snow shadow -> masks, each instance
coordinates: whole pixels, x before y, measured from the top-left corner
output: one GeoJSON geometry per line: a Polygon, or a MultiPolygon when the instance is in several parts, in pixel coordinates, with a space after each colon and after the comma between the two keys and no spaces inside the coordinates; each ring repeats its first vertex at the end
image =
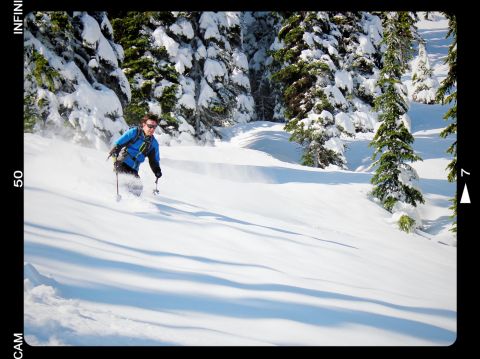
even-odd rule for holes
{"type": "Polygon", "coordinates": [[[251,291],[251,297],[243,298],[225,298],[212,292],[209,296],[196,293],[189,294],[185,293],[177,294],[170,292],[168,288],[148,289],[143,290],[137,286],[129,288],[128,282],[122,287],[93,283],[97,287],[92,287],[90,282],[86,287],[70,284],[59,284],[58,289],[63,297],[92,301],[115,305],[122,305],[142,308],[155,311],[192,311],[219,316],[239,318],[266,319],[282,319],[312,325],[326,327],[338,327],[355,324],[385,330],[422,339],[436,341],[440,343],[453,342],[456,336],[455,332],[415,320],[366,311],[300,303],[293,300],[275,300],[261,298],[261,292],[282,292],[290,294],[302,295],[323,300],[327,299],[347,301],[354,303],[369,303],[407,312],[439,316],[447,318],[456,318],[455,311],[423,307],[412,307],[395,304],[384,301],[326,291],[317,290],[282,284],[245,284],[207,274],[185,271],[177,271],[153,268],[142,265],[91,257],[65,249],[30,243],[28,250],[30,254],[40,256],[46,255],[78,265],[87,265],[90,270],[95,268],[104,269],[108,267],[110,271],[132,272],[145,278],[180,281],[186,281],[185,287],[189,287],[188,282],[221,286],[251,291]]]}
{"type": "MultiPolygon", "coordinates": [[[[151,202],[152,206],[156,207],[161,214],[163,220],[170,216],[174,218],[173,221],[179,221],[174,217],[181,214],[184,219],[189,218],[193,220],[200,218],[212,218],[224,225],[230,225],[231,228],[261,237],[268,237],[276,240],[280,240],[297,244],[304,246],[312,246],[310,244],[292,239],[275,236],[248,230],[244,227],[267,229],[275,233],[298,236],[336,245],[355,249],[359,248],[338,242],[315,237],[274,227],[254,223],[231,217],[221,214],[203,210],[194,210],[190,211],[156,202],[151,202]],[[245,226],[241,228],[230,224],[235,224],[245,226]]],[[[28,226],[35,227],[47,231],[57,232],[64,235],[72,235],[87,238],[109,244],[113,244],[109,241],[106,241],[83,234],[70,231],[58,228],[42,226],[31,222],[25,221],[24,228],[28,226]]],[[[37,191],[49,193],[92,206],[96,206],[123,213],[130,213],[122,209],[104,206],[96,203],[61,194],[38,188],[28,188],[37,191]]],[[[136,213],[137,216],[153,220],[158,220],[158,213],[149,212],[145,213],[136,213]]],[[[185,202],[173,200],[171,202],[184,206],[186,205],[192,208],[203,209],[199,207],[185,202]]],[[[24,234],[28,233],[42,236],[24,229],[24,234]]]]}
{"type": "Polygon", "coordinates": [[[256,150],[266,153],[275,158],[281,161],[291,163],[300,164],[303,151],[301,145],[289,141],[290,134],[284,131],[259,131],[254,133],[254,134],[247,144],[243,144],[242,147],[244,148],[256,150]]]}
{"type": "Polygon", "coordinates": [[[346,141],[346,148],[345,155],[347,162],[346,164],[349,170],[358,172],[362,172],[371,171],[370,167],[373,162],[372,158],[373,150],[371,147],[369,147],[370,140],[357,140],[355,141],[346,141]]]}
{"type": "Polygon", "coordinates": [[[448,197],[452,197],[455,193],[456,183],[451,183],[447,181],[447,179],[443,180],[439,179],[422,179],[422,177],[419,181],[419,185],[421,189],[424,194],[431,194],[440,195],[448,197]]]}
{"type": "MultiPolygon", "coordinates": [[[[146,250],[142,250],[141,248],[127,246],[115,242],[89,236],[78,232],[68,231],[58,228],[44,226],[36,224],[30,222],[26,222],[26,226],[28,226],[55,233],[72,236],[76,236],[92,240],[112,247],[119,250],[135,252],[140,254],[158,257],[166,257],[181,258],[196,261],[207,264],[213,264],[234,266],[265,269],[277,272],[275,269],[262,265],[247,264],[213,259],[205,257],[186,255],[182,255],[169,252],[146,250]]],[[[45,235],[28,230],[24,230],[25,235],[32,235],[51,239],[55,239],[55,235],[45,235]]],[[[28,250],[34,245],[26,239],[24,252],[30,254],[32,253],[28,250]]],[[[46,258],[51,257],[44,250],[43,257],[46,258]]],[[[47,282],[46,284],[51,283],[56,284],[56,282],[47,282]]],[[[127,254],[124,252],[119,252],[119,254],[127,254]]],[[[112,248],[109,252],[115,252],[112,248]]],[[[66,258],[67,263],[71,262],[66,258]]]]}
{"type": "MultiPolygon", "coordinates": [[[[411,119],[411,133],[415,135],[415,132],[436,129],[442,129],[446,127],[451,121],[444,120],[443,117],[452,105],[450,104],[446,105],[434,104],[429,105],[415,102],[410,102],[410,107],[408,113],[411,119]]],[[[440,138],[438,134],[436,135],[440,138]]]]}
{"type": "Polygon", "coordinates": [[[448,52],[448,47],[451,40],[445,38],[449,29],[432,29],[424,30],[420,29],[418,31],[420,35],[426,42],[426,50],[429,55],[433,54],[438,55],[442,55],[446,56],[448,52]]]}
{"type": "Polygon", "coordinates": [[[450,227],[452,223],[452,219],[448,216],[442,216],[433,220],[422,220],[423,228],[424,226],[424,231],[432,235],[436,235],[443,231],[446,228],[450,227]]]}
{"type": "MultiPolygon", "coordinates": [[[[167,279],[188,281],[192,282],[228,286],[238,289],[250,290],[256,292],[268,291],[281,292],[310,296],[316,298],[361,302],[380,305],[393,309],[452,318],[456,318],[456,312],[449,310],[421,307],[414,307],[395,304],[380,300],[366,298],[345,294],[306,288],[283,284],[251,284],[241,283],[208,274],[190,271],[180,271],[155,268],[144,265],[126,262],[122,260],[114,260],[90,256],[68,249],[55,247],[39,243],[28,243],[28,254],[46,258],[51,257],[67,263],[92,268],[116,270],[127,272],[136,273],[144,277],[149,277],[153,279],[167,279]]],[[[102,284],[101,287],[94,288],[90,285],[86,287],[77,287],[70,284],[62,284],[50,278],[51,282],[60,289],[72,288],[62,294],[77,295],[86,290],[92,289],[94,293],[104,287],[108,287],[114,290],[127,290],[102,284]],[[73,288],[78,288],[72,292],[73,288]]],[[[152,256],[176,256],[191,259],[191,256],[187,256],[163,252],[147,251],[134,248],[131,250],[141,253],[146,253],[152,256]]],[[[211,264],[225,264],[238,266],[238,263],[208,260],[211,264]]],[[[240,266],[258,267],[270,270],[272,268],[261,266],[240,264],[240,266]]],[[[137,288],[132,293],[143,297],[143,292],[137,288]]],[[[107,298],[109,303],[116,303],[115,297],[107,298]]],[[[203,257],[194,257],[195,259],[207,262],[203,257]]],[[[150,302],[149,308],[156,309],[150,302]]],[[[160,287],[158,292],[164,292],[160,287]]],[[[88,278],[83,279],[88,282],[88,278]]]]}
{"type": "MultiPolygon", "coordinates": [[[[237,224],[249,227],[265,229],[282,234],[293,235],[333,244],[354,249],[358,249],[359,248],[335,241],[327,240],[300,233],[274,227],[262,225],[238,219],[221,214],[208,211],[188,211],[165,205],[166,204],[155,203],[162,215],[171,216],[177,215],[188,216],[193,219],[204,218],[213,219],[217,222],[223,222],[223,224],[237,224]]],[[[295,243],[304,246],[309,246],[308,244],[291,239],[288,239],[280,237],[272,236],[262,232],[261,234],[257,232],[247,230],[244,228],[240,228],[237,226],[229,226],[232,228],[261,237],[267,237],[272,238],[275,240],[280,240],[295,243]]],[[[141,214],[138,216],[155,219],[157,215],[141,214]]]]}
{"type": "MultiPolygon", "coordinates": [[[[437,135],[439,134],[429,134],[423,135],[424,134],[415,136],[415,141],[413,145],[415,153],[419,155],[423,160],[434,159],[445,159],[450,161],[452,156],[446,153],[447,148],[453,143],[454,139],[444,139],[437,135]]],[[[445,170],[445,178],[447,177],[447,173],[445,170]]]]}

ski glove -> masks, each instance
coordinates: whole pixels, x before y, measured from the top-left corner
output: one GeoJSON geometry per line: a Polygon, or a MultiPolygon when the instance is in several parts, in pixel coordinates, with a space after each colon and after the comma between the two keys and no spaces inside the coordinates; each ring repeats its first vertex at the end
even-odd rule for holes
{"type": "Polygon", "coordinates": [[[109,153],[109,155],[115,158],[117,158],[121,149],[119,147],[115,146],[109,153]]]}
{"type": "Polygon", "coordinates": [[[162,173],[161,169],[157,169],[159,170],[155,172],[156,179],[157,178],[158,178],[162,177],[162,173]]]}

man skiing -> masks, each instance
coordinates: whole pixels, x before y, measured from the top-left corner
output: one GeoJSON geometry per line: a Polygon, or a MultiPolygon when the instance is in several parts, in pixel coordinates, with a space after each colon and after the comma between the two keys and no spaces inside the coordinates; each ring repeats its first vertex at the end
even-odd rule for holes
{"type": "Polygon", "coordinates": [[[115,146],[109,153],[109,157],[112,156],[114,160],[114,170],[119,174],[123,174],[127,175],[129,179],[127,185],[129,191],[139,197],[143,189],[138,172],[140,164],[144,162],[145,158],[148,156],[149,164],[157,180],[163,175],[160,166],[160,160],[159,145],[153,135],[159,121],[158,117],[150,113],[143,117],[139,126],[131,128],[115,141],[115,146]]]}

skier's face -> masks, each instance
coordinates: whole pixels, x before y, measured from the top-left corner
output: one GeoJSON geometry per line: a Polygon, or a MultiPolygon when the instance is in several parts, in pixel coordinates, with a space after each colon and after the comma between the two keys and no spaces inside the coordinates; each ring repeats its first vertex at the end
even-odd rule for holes
{"type": "Polygon", "coordinates": [[[144,123],[143,128],[145,135],[149,136],[153,135],[154,132],[157,126],[157,123],[154,121],[148,120],[144,123]]]}

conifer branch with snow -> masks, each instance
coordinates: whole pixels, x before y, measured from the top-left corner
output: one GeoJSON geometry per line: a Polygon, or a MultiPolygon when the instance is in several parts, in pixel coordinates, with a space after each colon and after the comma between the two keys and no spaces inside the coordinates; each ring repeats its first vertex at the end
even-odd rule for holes
{"type": "Polygon", "coordinates": [[[383,68],[380,73],[379,85],[382,89],[382,94],[375,99],[375,108],[379,113],[380,124],[370,145],[375,148],[373,156],[375,171],[371,181],[374,186],[372,192],[373,196],[379,199],[384,208],[398,216],[399,225],[402,230],[410,231],[421,224],[415,221],[414,207],[419,203],[424,203],[423,195],[413,183],[418,177],[414,169],[409,163],[421,160],[419,156],[415,154],[411,146],[414,139],[404,121],[404,117],[408,110],[408,103],[406,87],[401,83],[401,77],[407,67],[413,35],[410,30],[413,20],[408,12],[389,13],[385,14],[383,20],[384,24],[383,39],[386,49],[384,55],[383,68]]]}

